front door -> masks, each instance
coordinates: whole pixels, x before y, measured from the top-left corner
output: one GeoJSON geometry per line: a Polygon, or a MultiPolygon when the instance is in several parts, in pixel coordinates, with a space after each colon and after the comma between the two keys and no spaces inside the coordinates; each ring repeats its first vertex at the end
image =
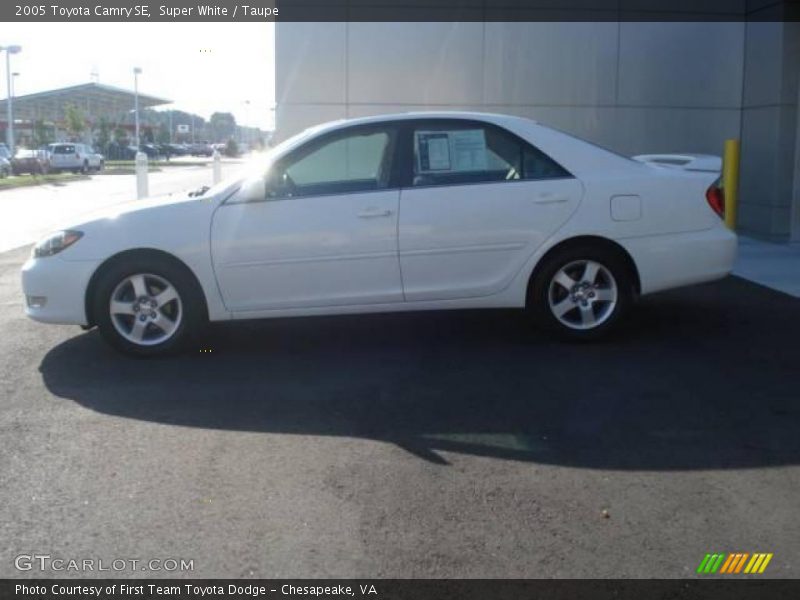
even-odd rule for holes
{"type": "Polygon", "coordinates": [[[393,178],[393,159],[397,133],[391,126],[351,128],[311,140],[274,165],[267,177],[266,198],[255,201],[239,201],[234,197],[219,208],[214,215],[211,234],[214,267],[226,307],[235,312],[401,302],[403,298],[397,248],[397,228],[399,192],[393,178]]]}

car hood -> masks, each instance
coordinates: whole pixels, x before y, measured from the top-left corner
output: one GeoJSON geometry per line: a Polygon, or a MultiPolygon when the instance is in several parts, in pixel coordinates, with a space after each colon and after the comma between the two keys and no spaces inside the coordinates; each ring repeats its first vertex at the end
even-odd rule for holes
{"type": "Polygon", "coordinates": [[[141,199],[128,201],[112,205],[87,213],[63,223],[58,229],[79,229],[106,221],[123,221],[140,216],[155,217],[161,212],[171,212],[175,210],[191,210],[195,207],[211,205],[215,206],[239,187],[240,181],[219,189],[211,190],[200,196],[190,196],[188,192],[168,194],[141,199]]]}

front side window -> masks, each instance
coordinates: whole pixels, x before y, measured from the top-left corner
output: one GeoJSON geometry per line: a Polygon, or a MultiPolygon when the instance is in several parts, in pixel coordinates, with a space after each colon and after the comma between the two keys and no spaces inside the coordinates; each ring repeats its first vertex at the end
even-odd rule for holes
{"type": "Polygon", "coordinates": [[[413,135],[414,162],[412,184],[416,186],[449,185],[509,181],[525,179],[540,179],[570,177],[569,173],[540,151],[511,134],[497,127],[475,123],[436,123],[420,125],[414,128],[413,135]]]}
{"type": "Polygon", "coordinates": [[[313,140],[276,164],[271,171],[267,187],[270,198],[337,194],[380,190],[389,187],[396,136],[396,131],[392,129],[372,129],[327,136],[322,140],[313,140]]]}

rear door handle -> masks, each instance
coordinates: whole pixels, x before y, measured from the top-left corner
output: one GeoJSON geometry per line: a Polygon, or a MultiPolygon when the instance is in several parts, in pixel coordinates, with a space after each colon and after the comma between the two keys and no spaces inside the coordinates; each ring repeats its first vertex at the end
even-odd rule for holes
{"type": "Polygon", "coordinates": [[[382,209],[371,207],[363,210],[358,213],[358,218],[367,218],[386,217],[391,215],[393,211],[389,209],[382,209]]]}
{"type": "Polygon", "coordinates": [[[557,195],[547,192],[545,192],[540,194],[534,198],[533,202],[539,204],[544,204],[563,203],[568,201],[568,197],[563,195],[557,195]]]}

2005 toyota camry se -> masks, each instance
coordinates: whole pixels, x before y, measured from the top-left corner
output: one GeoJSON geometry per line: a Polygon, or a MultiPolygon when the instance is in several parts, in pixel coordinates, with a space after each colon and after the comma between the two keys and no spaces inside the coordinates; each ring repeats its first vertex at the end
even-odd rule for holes
{"type": "Polygon", "coordinates": [[[523,118],[475,113],[411,113],[336,122],[308,129],[274,148],[259,171],[251,176],[217,185],[201,195],[139,201],[59,231],[36,245],[22,273],[27,315],[38,321],[96,326],[113,346],[132,355],[154,355],[178,349],[204,321],[389,311],[513,307],[526,308],[538,323],[572,339],[598,338],[613,328],[638,295],[719,278],[731,272],[737,241],[721,220],[724,203],[715,172],[699,169],[714,157],[676,156],[627,158],[523,118]]]}

